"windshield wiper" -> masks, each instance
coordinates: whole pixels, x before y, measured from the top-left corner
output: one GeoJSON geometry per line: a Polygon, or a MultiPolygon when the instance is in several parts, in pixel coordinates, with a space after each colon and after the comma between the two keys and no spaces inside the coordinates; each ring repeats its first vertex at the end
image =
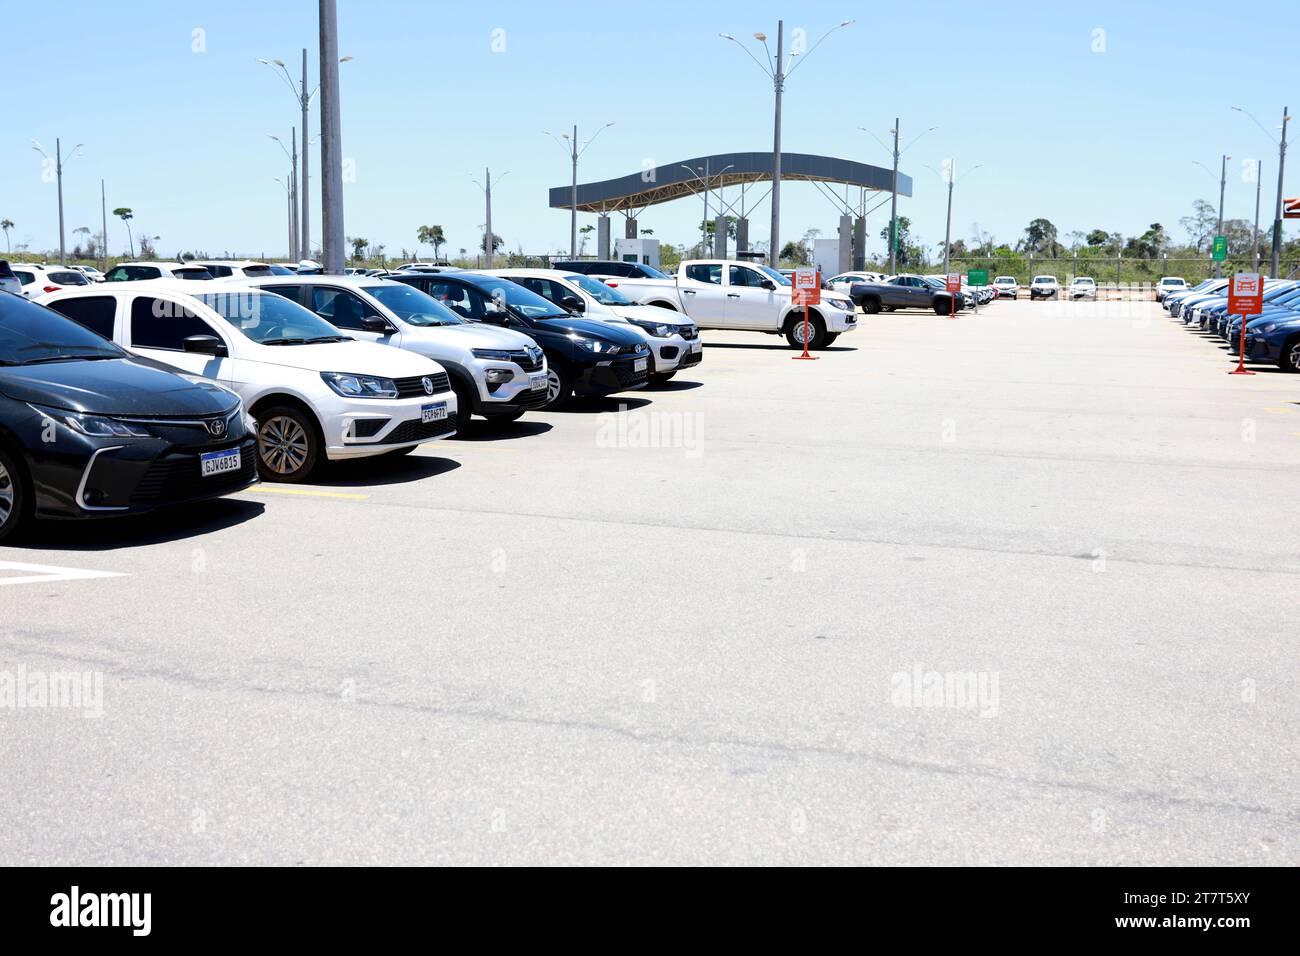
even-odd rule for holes
{"type": "Polygon", "coordinates": [[[331,335],[327,336],[321,336],[309,338],[304,341],[308,344],[341,341],[348,341],[351,339],[347,336],[341,335],[331,335]]]}
{"type": "Polygon", "coordinates": [[[269,346],[290,345],[298,345],[307,343],[307,339],[300,337],[284,337],[280,338],[274,338],[263,340],[260,344],[269,346]]]}
{"type": "Polygon", "coordinates": [[[115,359],[121,357],[113,354],[98,354],[94,355],[69,355],[47,356],[12,364],[25,365],[34,365],[58,362],[73,361],[89,361],[115,359]]]}

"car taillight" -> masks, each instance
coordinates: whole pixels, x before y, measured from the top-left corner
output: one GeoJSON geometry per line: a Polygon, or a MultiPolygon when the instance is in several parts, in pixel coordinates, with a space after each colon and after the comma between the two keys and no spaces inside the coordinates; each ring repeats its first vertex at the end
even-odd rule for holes
{"type": "Polygon", "coordinates": [[[43,290],[46,293],[50,293],[58,290],[62,287],[53,285],[46,285],[43,290]]]}
{"type": "Polygon", "coordinates": [[[605,280],[606,285],[612,288],[616,288],[618,285],[617,281],[605,280]]]}

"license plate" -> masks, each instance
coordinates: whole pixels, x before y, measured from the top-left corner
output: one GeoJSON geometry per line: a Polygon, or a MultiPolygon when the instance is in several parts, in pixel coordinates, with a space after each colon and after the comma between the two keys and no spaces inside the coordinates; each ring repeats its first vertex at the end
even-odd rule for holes
{"type": "Polygon", "coordinates": [[[421,423],[429,423],[446,419],[448,416],[447,402],[440,402],[422,406],[421,411],[421,423]]]}
{"type": "Polygon", "coordinates": [[[648,366],[648,360],[644,358],[634,360],[634,371],[639,372],[646,371],[648,366]]]}
{"type": "Polygon", "coordinates": [[[241,470],[241,449],[235,448],[223,451],[200,454],[201,478],[241,470]]]}
{"type": "Polygon", "coordinates": [[[543,390],[547,388],[548,384],[548,378],[547,373],[543,372],[530,374],[530,390],[543,390]]]}

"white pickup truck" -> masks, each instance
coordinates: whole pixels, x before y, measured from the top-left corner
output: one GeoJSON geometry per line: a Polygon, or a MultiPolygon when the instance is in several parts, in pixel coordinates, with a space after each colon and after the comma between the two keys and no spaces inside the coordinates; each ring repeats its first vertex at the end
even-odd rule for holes
{"type": "MultiPolygon", "coordinates": [[[[743,330],[785,335],[792,348],[804,347],[804,308],[792,305],[793,286],[788,278],[759,263],[715,259],[682,261],[673,280],[606,277],[607,284],[618,289],[626,297],[637,303],[665,307],[688,315],[700,329],[743,330]]],[[[822,289],[819,304],[809,308],[808,347],[816,350],[830,345],[840,334],[857,329],[856,309],[848,295],[822,289]]]]}

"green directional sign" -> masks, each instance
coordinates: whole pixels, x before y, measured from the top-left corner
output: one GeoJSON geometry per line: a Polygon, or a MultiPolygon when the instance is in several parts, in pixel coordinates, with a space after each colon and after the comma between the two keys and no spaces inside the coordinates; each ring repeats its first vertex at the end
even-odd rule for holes
{"type": "Polygon", "coordinates": [[[1222,261],[1226,260],[1227,254],[1227,240],[1226,236],[1215,236],[1213,240],[1213,246],[1212,257],[1214,261],[1222,261]]]}
{"type": "Polygon", "coordinates": [[[973,269],[968,271],[967,276],[967,284],[972,287],[988,286],[988,271],[984,269],[973,269]]]}

